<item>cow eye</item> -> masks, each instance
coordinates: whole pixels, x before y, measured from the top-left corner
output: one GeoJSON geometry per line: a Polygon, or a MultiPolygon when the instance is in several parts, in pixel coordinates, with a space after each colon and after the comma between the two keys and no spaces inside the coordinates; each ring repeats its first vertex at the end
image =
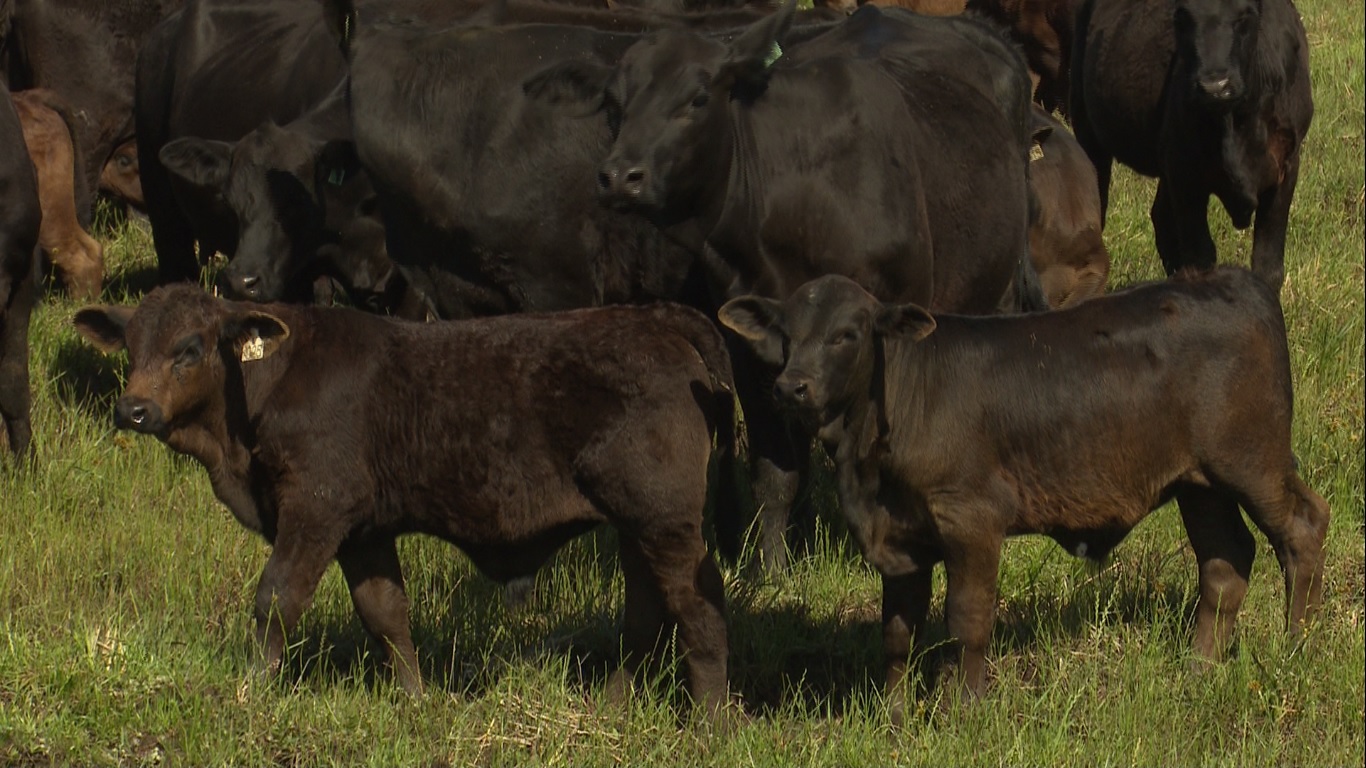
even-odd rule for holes
{"type": "Polygon", "coordinates": [[[193,336],[184,340],[178,345],[174,357],[174,365],[184,367],[196,364],[203,358],[203,347],[199,336],[193,336]]]}
{"type": "Polygon", "coordinates": [[[709,100],[709,93],[703,91],[692,98],[691,105],[694,108],[701,108],[706,106],[709,100]]]}
{"type": "Polygon", "coordinates": [[[836,346],[851,343],[857,340],[857,333],[853,330],[845,330],[835,335],[829,339],[827,343],[832,346],[836,346]]]}

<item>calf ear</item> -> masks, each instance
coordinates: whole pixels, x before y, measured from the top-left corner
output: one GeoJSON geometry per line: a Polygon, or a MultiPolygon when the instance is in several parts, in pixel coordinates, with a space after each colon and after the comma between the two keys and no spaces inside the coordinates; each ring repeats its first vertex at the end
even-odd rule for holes
{"type": "Polygon", "coordinates": [[[613,73],[613,69],[597,63],[582,61],[568,61],[545,68],[523,82],[522,88],[525,95],[532,100],[544,102],[553,105],[579,105],[585,107],[585,114],[595,112],[602,106],[607,85],[613,73]]]}
{"type": "Polygon", "coordinates": [[[919,341],[931,334],[938,325],[932,315],[924,308],[912,303],[902,305],[894,305],[884,304],[875,321],[877,331],[882,335],[903,337],[913,341],[919,341]]]}
{"type": "Polygon", "coordinates": [[[290,334],[288,326],[278,318],[267,313],[256,311],[244,311],[232,315],[223,323],[220,333],[221,339],[231,346],[234,353],[241,362],[252,362],[266,358],[278,350],[281,344],[290,334]]]}
{"type": "Polygon", "coordinates": [[[128,321],[134,313],[134,308],[117,306],[93,306],[78,310],[73,319],[73,323],[80,334],[95,347],[106,353],[113,353],[125,348],[125,329],[128,321]]]}
{"type": "Polygon", "coordinates": [[[795,0],[789,0],[775,12],[751,25],[731,44],[728,56],[713,78],[713,84],[729,87],[741,86],[760,89],[767,84],[770,68],[782,53],[780,42],[790,28],[795,8],[795,0]]]}
{"type": "Polygon", "coordinates": [[[781,315],[781,305],[773,300],[756,296],[743,296],[726,302],[717,313],[722,324],[739,334],[751,347],[762,361],[774,366],[782,366],[785,362],[783,338],[778,328],[778,322],[781,315]]]}
{"type": "Polygon", "coordinates": [[[184,137],[168,143],[159,151],[159,158],[163,166],[173,175],[197,187],[212,189],[222,189],[227,182],[231,157],[232,144],[226,142],[189,137],[184,137]]]}

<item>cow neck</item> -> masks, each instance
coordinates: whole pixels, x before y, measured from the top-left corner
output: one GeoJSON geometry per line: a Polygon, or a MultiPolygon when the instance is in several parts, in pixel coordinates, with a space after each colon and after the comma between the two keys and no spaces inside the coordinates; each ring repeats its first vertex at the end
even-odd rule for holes
{"type": "Polygon", "coordinates": [[[717,173],[716,178],[725,180],[724,185],[713,194],[707,195],[709,211],[702,217],[707,240],[727,264],[739,273],[742,288],[747,290],[755,285],[758,275],[756,267],[760,260],[754,257],[759,251],[758,235],[762,205],[762,188],[757,182],[758,147],[746,104],[733,101],[728,110],[730,141],[722,144],[729,149],[729,156],[717,164],[726,173],[717,173]]]}

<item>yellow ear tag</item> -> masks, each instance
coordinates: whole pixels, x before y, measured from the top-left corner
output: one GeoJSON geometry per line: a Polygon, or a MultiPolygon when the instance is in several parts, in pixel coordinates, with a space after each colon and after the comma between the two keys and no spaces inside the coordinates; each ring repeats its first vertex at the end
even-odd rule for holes
{"type": "Polygon", "coordinates": [[[1030,162],[1033,162],[1043,158],[1044,154],[1042,147],[1040,144],[1035,143],[1030,145],[1029,158],[1030,162]]]}
{"type": "Polygon", "coordinates": [[[264,357],[264,341],[259,335],[258,331],[252,330],[252,338],[243,343],[241,350],[240,362],[247,362],[259,360],[264,357]]]}

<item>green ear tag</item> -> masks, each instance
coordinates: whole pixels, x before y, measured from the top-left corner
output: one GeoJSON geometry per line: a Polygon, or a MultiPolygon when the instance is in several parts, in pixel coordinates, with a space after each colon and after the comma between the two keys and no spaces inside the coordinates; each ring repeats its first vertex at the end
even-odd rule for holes
{"type": "Polygon", "coordinates": [[[330,185],[340,187],[343,183],[345,179],[345,170],[342,168],[335,168],[329,173],[328,182],[330,185]]]}
{"type": "Polygon", "coordinates": [[[764,65],[766,69],[772,66],[781,56],[783,52],[777,41],[772,41],[769,52],[764,61],[764,65]]]}

